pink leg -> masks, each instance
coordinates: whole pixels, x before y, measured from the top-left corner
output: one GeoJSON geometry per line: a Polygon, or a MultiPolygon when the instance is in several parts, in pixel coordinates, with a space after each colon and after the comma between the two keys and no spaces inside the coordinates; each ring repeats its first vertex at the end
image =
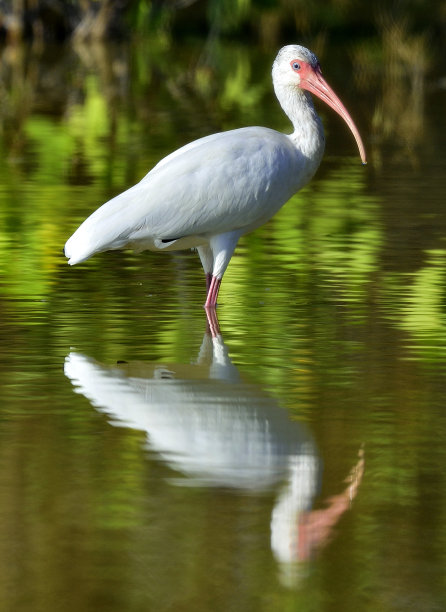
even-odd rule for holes
{"type": "Polygon", "coordinates": [[[207,294],[207,298],[204,307],[207,308],[215,308],[217,304],[217,298],[221,282],[222,280],[212,275],[212,278],[209,289],[207,294]]]}
{"type": "Polygon", "coordinates": [[[212,338],[215,338],[221,335],[216,310],[213,308],[206,308],[207,324],[207,332],[211,334],[212,338]]]}
{"type": "Polygon", "coordinates": [[[208,294],[212,279],[212,274],[210,273],[206,273],[206,294],[208,294]]]}

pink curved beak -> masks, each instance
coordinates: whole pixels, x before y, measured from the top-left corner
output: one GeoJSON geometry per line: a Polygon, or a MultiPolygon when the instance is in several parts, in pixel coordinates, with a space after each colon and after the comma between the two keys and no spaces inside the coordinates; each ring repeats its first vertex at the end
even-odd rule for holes
{"type": "Polygon", "coordinates": [[[352,132],[357,144],[362,162],[364,165],[367,163],[365,149],[358,130],[347,110],[338,97],[322,76],[321,70],[319,66],[315,68],[311,68],[302,76],[300,86],[320,98],[341,116],[347,124],[352,132]]]}

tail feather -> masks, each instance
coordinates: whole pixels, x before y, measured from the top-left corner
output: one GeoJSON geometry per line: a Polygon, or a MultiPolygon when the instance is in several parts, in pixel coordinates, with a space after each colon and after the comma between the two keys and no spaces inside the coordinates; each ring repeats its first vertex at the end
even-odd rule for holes
{"type": "Polygon", "coordinates": [[[128,238],[115,238],[111,241],[101,240],[101,236],[98,237],[95,231],[95,223],[91,223],[89,217],[69,239],[65,245],[65,255],[68,259],[68,265],[75,265],[87,260],[93,255],[97,253],[109,250],[113,250],[121,248],[128,243],[128,238]]]}
{"type": "Polygon", "coordinates": [[[65,245],[64,251],[67,258],[69,258],[68,264],[73,265],[80,263],[86,260],[96,253],[112,249],[120,249],[128,243],[130,228],[125,226],[125,221],[129,214],[123,215],[123,208],[127,205],[126,198],[130,192],[130,189],[104,204],[85,220],[68,240],[65,245]]]}
{"type": "Polygon", "coordinates": [[[70,265],[74,265],[83,262],[93,255],[98,250],[90,243],[92,242],[89,236],[91,236],[91,232],[86,231],[85,225],[85,221],[68,240],[65,245],[64,251],[67,258],[69,258],[68,263],[70,265]]]}

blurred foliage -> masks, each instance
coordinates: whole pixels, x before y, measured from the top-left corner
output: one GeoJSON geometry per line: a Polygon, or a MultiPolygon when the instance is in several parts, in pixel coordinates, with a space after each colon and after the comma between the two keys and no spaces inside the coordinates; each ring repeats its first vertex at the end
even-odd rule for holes
{"type": "Polygon", "coordinates": [[[169,37],[211,36],[249,37],[264,45],[277,45],[281,39],[297,32],[302,36],[313,36],[320,31],[355,38],[371,34],[385,22],[394,22],[406,21],[414,32],[427,31],[440,40],[444,35],[446,20],[444,4],[441,0],[404,0],[403,2],[380,0],[371,4],[365,4],[356,0],[316,0],[310,3],[299,0],[280,0],[276,2],[269,0],[151,0],[72,0],[65,2],[54,0],[36,0],[31,3],[10,1],[2,2],[0,17],[0,32],[5,40],[32,39],[42,41],[61,41],[73,36],[78,40],[121,39],[150,32],[169,37]]]}

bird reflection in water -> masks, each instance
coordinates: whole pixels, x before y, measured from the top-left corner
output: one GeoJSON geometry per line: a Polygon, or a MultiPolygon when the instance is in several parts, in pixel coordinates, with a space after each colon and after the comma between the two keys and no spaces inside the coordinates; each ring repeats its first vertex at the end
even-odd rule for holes
{"type": "Polygon", "coordinates": [[[197,360],[194,364],[169,366],[158,363],[124,363],[112,367],[103,365],[79,353],[71,352],[65,360],[65,373],[79,393],[83,394],[96,409],[107,414],[114,425],[146,431],[148,446],[181,476],[174,483],[206,487],[222,487],[260,493],[272,490],[277,492],[270,525],[271,549],[281,568],[281,576],[285,579],[298,561],[306,561],[327,543],[337,522],[350,506],[357,493],[363,475],[364,459],[362,450],[347,479],[348,483],[344,491],[328,499],[322,509],[310,510],[317,494],[320,472],[320,461],[311,434],[303,424],[290,419],[288,413],[257,386],[243,381],[229,356],[219,328],[216,312],[210,309],[207,313],[207,327],[197,360]]]}

